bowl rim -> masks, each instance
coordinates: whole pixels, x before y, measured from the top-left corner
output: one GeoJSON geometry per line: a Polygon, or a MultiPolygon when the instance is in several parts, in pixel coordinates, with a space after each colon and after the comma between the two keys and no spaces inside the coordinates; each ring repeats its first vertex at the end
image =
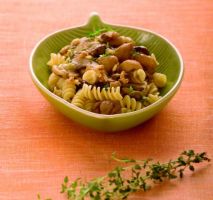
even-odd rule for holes
{"type": "Polygon", "coordinates": [[[94,118],[104,119],[117,118],[121,118],[130,116],[148,111],[157,106],[167,99],[174,95],[179,87],[183,79],[184,71],[184,64],[183,59],[179,51],[173,43],[169,40],[160,34],[153,31],[145,28],[141,28],[134,26],[129,26],[118,24],[104,23],[106,22],[102,21],[98,13],[96,12],[91,12],[88,22],[78,26],[73,26],[65,28],[63,28],[46,35],[39,40],[34,47],[31,52],[29,62],[29,72],[34,83],[37,86],[44,92],[49,96],[50,96],[66,106],[79,112],[94,118]],[[62,32],[72,30],[70,29],[75,29],[82,28],[89,25],[91,23],[93,23],[93,20],[96,20],[103,24],[113,26],[117,26],[123,28],[128,28],[146,32],[150,33],[159,37],[169,44],[175,51],[178,57],[180,64],[180,71],[178,75],[178,79],[177,80],[170,90],[161,98],[157,101],[146,107],[142,109],[130,112],[110,115],[94,113],[83,109],[76,106],[68,102],[62,98],[56,95],[46,88],[38,79],[34,72],[33,67],[33,57],[37,49],[40,45],[42,43],[47,39],[52,36],[62,32]]]}

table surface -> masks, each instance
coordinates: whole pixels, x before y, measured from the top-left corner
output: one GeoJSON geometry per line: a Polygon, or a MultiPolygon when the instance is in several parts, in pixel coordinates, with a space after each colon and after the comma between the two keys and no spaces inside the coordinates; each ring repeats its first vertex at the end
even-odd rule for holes
{"type": "MultiPolygon", "coordinates": [[[[65,175],[70,176],[73,180],[78,177],[82,177],[89,181],[92,177],[103,176],[117,164],[109,158],[112,152],[116,152],[120,156],[125,156],[140,159],[151,157],[163,161],[174,158],[184,149],[194,149],[198,151],[207,151],[213,158],[213,111],[213,91],[212,87],[213,63],[213,27],[213,0],[193,0],[185,1],[173,0],[169,1],[163,0],[121,0],[115,1],[59,0],[10,0],[6,1],[0,0],[0,123],[0,200],[23,200],[35,199],[38,192],[45,197],[51,197],[55,200],[66,199],[60,192],[60,185],[65,175]],[[68,119],[52,107],[40,94],[32,83],[28,69],[28,64],[30,53],[35,44],[44,36],[59,29],[85,23],[91,11],[97,11],[106,22],[135,26],[150,29],[163,35],[171,40],[181,52],[185,65],[185,75],[180,89],[174,98],[163,111],[149,121],[130,130],[116,133],[101,133],[82,126],[68,119]]],[[[157,186],[148,192],[132,195],[130,199],[163,200],[202,200],[213,200],[213,168],[211,164],[200,165],[194,174],[188,173],[184,179],[171,181],[157,186]]]]}

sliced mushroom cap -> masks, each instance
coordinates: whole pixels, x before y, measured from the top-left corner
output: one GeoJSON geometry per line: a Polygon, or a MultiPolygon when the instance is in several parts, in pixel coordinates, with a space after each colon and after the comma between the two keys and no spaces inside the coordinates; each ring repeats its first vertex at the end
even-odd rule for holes
{"type": "Polygon", "coordinates": [[[76,70],[78,70],[84,68],[88,66],[96,68],[94,67],[98,66],[98,63],[95,62],[90,59],[85,58],[88,56],[87,52],[83,52],[79,54],[76,54],[74,58],[72,60],[72,66],[73,64],[76,68],[76,70]]]}
{"type": "Polygon", "coordinates": [[[102,65],[104,65],[105,70],[109,73],[110,72],[111,72],[115,64],[116,65],[118,62],[118,60],[116,56],[101,56],[103,57],[99,57],[97,60],[98,63],[102,65]]]}
{"type": "Polygon", "coordinates": [[[116,49],[114,55],[118,57],[119,61],[123,61],[129,59],[131,55],[133,48],[133,44],[131,43],[125,43],[123,44],[116,49]]]}
{"type": "Polygon", "coordinates": [[[120,66],[122,71],[128,72],[139,69],[142,69],[142,67],[140,63],[138,61],[134,60],[126,60],[124,61],[120,64],[120,66]]]}
{"type": "Polygon", "coordinates": [[[88,53],[93,56],[95,57],[99,57],[98,56],[105,53],[106,45],[105,44],[101,44],[97,42],[93,43],[91,47],[88,49],[88,53]]]}
{"type": "Polygon", "coordinates": [[[86,37],[83,37],[79,39],[78,38],[73,40],[71,43],[71,46],[75,47],[75,53],[81,53],[79,52],[86,50],[84,49],[88,49],[89,44],[91,43],[90,39],[86,37]]]}

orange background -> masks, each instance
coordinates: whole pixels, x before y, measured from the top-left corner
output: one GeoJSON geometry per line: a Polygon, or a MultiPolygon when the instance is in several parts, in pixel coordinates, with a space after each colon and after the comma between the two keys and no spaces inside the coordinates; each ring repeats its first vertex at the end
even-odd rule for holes
{"type": "MultiPolygon", "coordinates": [[[[109,0],[105,1],[97,0],[92,1],[84,0],[36,0],[0,0],[0,115],[0,200],[25,200],[36,199],[36,195],[39,191],[44,196],[59,200],[66,199],[59,194],[60,186],[64,176],[68,175],[74,179],[78,177],[84,177],[88,180],[93,177],[104,175],[117,164],[110,160],[111,153],[116,151],[118,155],[131,157],[139,159],[150,157],[163,161],[174,158],[184,149],[194,149],[198,151],[207,151],[213,158],[213,97],[213,87],[212,83],[213,69],[213,0],[194,0],[186,1],[174,0],[170,1],[166,0],[109,0]],[[103,20],[112,23],[135,26],[150,29],[161,34],[171,40],[181,52],[185,63],[185,76],[179,92],[162,112],[147,122],[133,129],[117,133],[100,133],[77,124],[65,117],[53,108],[38,92],[31,81],[28,70],[28,62],[30,53],[35,44],[44,36],[59,29],[84,23],[92,10],[99,12],[103,20]]],[[[162,184],[145,193],[133,195],[130,199],[163,200],[213,200],[213,169],[211,164],[198,166],[198,170],[194,174],[188,173],[183,180],[176,180],[162,184]]]]}

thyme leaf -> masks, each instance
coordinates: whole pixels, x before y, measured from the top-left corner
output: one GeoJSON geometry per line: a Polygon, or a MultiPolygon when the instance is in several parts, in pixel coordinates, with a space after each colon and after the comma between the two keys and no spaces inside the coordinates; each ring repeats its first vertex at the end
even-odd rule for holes
{"type": "Polygon", "coordinates": [[[102,33],[109,31],[113,31],[113,29],[112,28],[107,26],[108,27],[98,28],[94,31],[89,33],[88,36],[88,37],[92,38],[97,36],[101,34],[102,33]]]}
{"type": "MultiPolygon", "coordinates": [[[[112,159],[118,162],[128,165],[124,167],[118,166],[103,177],[99,177],[87,182],[82,182],[80,178],[74,181],[70,181],[68,177],[65,177],[62,186],[61,193],[65,194],[68,200],[84,200],[88,199],[95,200],[102,200],[127,199],[130,194],[139,191],[147,191],[156,183],[164,181],[166,179],[175,179],[179,177],[183,178],[184,171],[188,168],[189,170],[194,171],[195,169],[194,164],[203,162],[205,161],[210,162],[210,160],[205,152],[199,153],[195,153],[193,150],[183,151],[177,159],[170,161],[166,163],[155,162],[151,159],[142,160],[138,160],[126,158],[118,158],[113,152],[112,159]]],[[[38,200],[42,200],[39,194],[38,196],[38,200]]]]}

